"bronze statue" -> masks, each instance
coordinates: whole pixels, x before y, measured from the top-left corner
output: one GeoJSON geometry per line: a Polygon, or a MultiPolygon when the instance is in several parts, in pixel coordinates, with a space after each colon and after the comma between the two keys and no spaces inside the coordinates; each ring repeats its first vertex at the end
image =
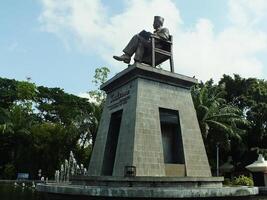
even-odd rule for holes
{"type": "MultiPolygon", "coordinates": [[[[144,30],[132,37],[132,38],[127,45],[123,50],[124,54],[120,56],[113,56],[113,58],[119,61],[123,61],[125,63],[129,64],[131,60],[132,55],[135,54],[134,59],[135,62],[142,62],[145,57],[151,56],[151,35],[155,35],[159,37],[160,39],[165,40],[169,40],[170,35],[169,34],[169,30],[166,28],[161,27],[163,26],[164,18],[159,16],[155,16],[154,19],[153,28],[154,26],[154,32],[152,33],[144,30]]],[[[156,41],[156,42],[155,46],[160,47],[161,44],[160,41],[156,41]]]]}

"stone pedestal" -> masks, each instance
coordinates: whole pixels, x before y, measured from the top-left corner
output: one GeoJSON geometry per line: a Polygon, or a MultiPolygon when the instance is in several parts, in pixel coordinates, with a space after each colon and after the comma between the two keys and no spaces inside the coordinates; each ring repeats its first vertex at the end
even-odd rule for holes
{"type": "Polygon", "coordinates": [[[89,176],[124,176],[124,170],[125,166],[136,166],[136,176],[179,176],[202,177],[210,177],[211,173],[196,115],[190,92],[190,87],[198,82],[193,78],[146,66],[141,64],[129,67],[105,83],[100,87],[108,94],[100,123],[94,148],[89,166],[89,176]]]}

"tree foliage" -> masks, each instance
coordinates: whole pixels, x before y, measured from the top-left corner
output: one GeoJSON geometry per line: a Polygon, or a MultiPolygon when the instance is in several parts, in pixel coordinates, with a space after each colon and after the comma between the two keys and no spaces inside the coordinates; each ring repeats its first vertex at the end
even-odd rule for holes
{"type": "Polygon", "coordinates": [[[247,137],[243,140],[245,145],[247,149],[245,153],[237,156],[239,158],[239,162],[243,165],[250,164],[251,160],[255,160],[257,156],[257,153],[261,152],[267,156],[267,81],[265,80],[253,78],[243,78],[236,74],[232,77],[225,74],[218,84],[222,85],[225,89],[226,93],[226,101],[240,108],[246,117],[246,119],[250,122],[250,126],[247,130],[247,137]]]}
{"type": "Polygon", "coordinates": [[[14,173],[19,172],[30,173],[31,178],[35,178],[39,169],[42,169],[43,175],[50,177],[54,175],[54,171],[59,168],[60,162],[68,157],[70,150],[74,152],[78,161],[83,163],[88,164],[91,151],[96,135],[105,99],[105,94],[98,87],[106,81],[109,72],[108,68],[103,67],[96,69],[93,82],[98,89],[88,93],[94,101],[90,103],[88,99],[79,97],[65,92],[60,88],[50,88],[43,86],[37,86],[33,83],[26,81],[18,81],[4,78],[0,78],[0,174],[0,178],[16,178],[14,173]]]}
{"type": "Polygon", "coordinates": [[[205,82],[193,87],[191,91],[193,100],[197,114],[199,124],[202,134],[206,148],[207,153],[210,160],[210,164],[213,166],[215,163],[215,146],[219,144],[222,152],[229,153],[231,146],[231,141],[236,141],[242,144],[242,139],[246,133],[245,127],[249,127],[249,123],[243,114],[242,110],[235,106],[231,104],[226,102],[225,97],[226,93],[223,87],[213,84],[212,80],[205,82]]]}
{"type": "Polygon", "coordinates": [[[53,177],[54,170],[59,168],[59,162],[66,158],[71,150],[77,153],[77,157],[81,159],[80,161],[88,163],[88,155],[91,148],[87,147],[81,148],[80,140],[92,124],[91,118],[94,107],[88,101],[88,99],[82,98],[66,93],[60,88],[49,88],[42,86],[38,87],[33,83],[0,78],[0,172],[0,177],[15,177],[15,175],[10,175],[11,172],[29,172],[32,178],[36,178],[38,169],[42,169],[45,176],[53,177]],[[11,171],[9,166],[15,167],[11,171]],[[8,170],[9,176],[6,175],[8,170]]]}
{"type": "Polygon", "coordinates": [[[93,123],[91,123],[91,125],[89,129],[91,138],[90,138],[92,142],[92,146],[94,146],[94,142],[95,142],[97,132],[103,108],[105,102],[106,96],[105,92],[100,90],[100,85],[102,85],[105,81],[106,83],[110,70],[106,67],[96,68],[94,78],[92,82],[94,83],[97,88],[96,90],[89,91],[89,95],[93,106],[93,114],[91,119],[93,123]]]}
{"type": "Polygon", "coordinates": [[[216,154],[216,144],[220,144],[221,158],[221,162],[225,162],[228,156],[232,156],[236,169],[241,171],[248,164],[254,161],[259,151],[262,153],[266,152],[267,146],[267,81],[254,78],[245,79],[237,75],[232,76],[225,75],[221,79],[218,84],[214,84],[212,80],[210,80],[205,83],[201,83],[192,88],[192,96],[204,141],[210,162],[212,166],[215,164],[216,154]]]}
{"type": "Polygon", "coordinates": [[[89,95],[93,101],[94,102],[98,104],[103,105],[103,104],[105,100],[106,96],[105,92],[101,91],[100,89],[100,85],[107,81],[107,78],[109,74],[110,70],[106,67],[96,68],[94,78],[92,82],[94,83],[97,88],[96,90],[89,91],[89,95]]]}

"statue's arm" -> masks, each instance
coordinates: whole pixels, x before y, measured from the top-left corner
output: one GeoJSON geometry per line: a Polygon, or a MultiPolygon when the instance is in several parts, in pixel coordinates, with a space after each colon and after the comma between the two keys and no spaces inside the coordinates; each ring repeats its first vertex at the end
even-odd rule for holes
{"type": "Polygon", "coordinates": [[[170,34],[169,35],[169,30],[167,28],[163,28],[157,32],[156,31],[156,35],[160,37],[160,38],[165,40],[169,40],[170,34]]]}

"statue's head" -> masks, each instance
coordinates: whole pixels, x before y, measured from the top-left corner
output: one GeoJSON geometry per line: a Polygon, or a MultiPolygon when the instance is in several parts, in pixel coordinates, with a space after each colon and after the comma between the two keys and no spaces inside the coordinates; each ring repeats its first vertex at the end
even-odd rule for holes
{"type": "Polygon", "coordinates": [[[154,16],[154,21],[153,25],[154,29],[158,29],[163,26],[164,18],[160,16],[154,16]]]}

